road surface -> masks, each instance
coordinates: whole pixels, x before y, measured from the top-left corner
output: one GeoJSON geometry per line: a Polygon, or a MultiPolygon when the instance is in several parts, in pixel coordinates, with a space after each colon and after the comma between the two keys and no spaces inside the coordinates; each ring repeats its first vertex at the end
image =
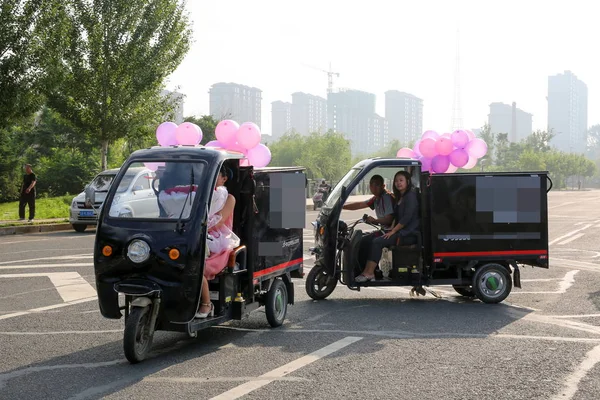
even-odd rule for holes
{"type": "MultiPolygon", "coordinates": [[[[248,319],[205,330],[193,340],[182,334],[157,332],[149,359],[138,365],[130,365],[123,356],[122,343],[123,322],[101,318],[95,296],[92,257],[94,230],[81,234],[66,232],[0,237],[0,399],[170,399],[242,398],[247,399],[340,399],[344,398],[469,399],[597,399],[600,392],[600,280],[600,191],[580,192],[552,192],[550,198],[550,270],[522,269],[523,289],[515,289],[503,304],[489,305],[459,297],[450,287],[436,288],[443,298],[425,297],[411,298],[405,288],[373,288],[355,292],[339,285],[327,300],[315,303],[306,296],[302,279],[296,281],[296,304],[290,307],[284,327],[271,330],[261,309],[248,319]]],[[[311,221],[317,214],[308,210],[304,249],[312,245],[311,221]]],[[[356,219],[364,212],[349,212],[343,218],[356,219]]],[[[304,267],[312,267],[312,261],[307,260],[304,267]]]]}

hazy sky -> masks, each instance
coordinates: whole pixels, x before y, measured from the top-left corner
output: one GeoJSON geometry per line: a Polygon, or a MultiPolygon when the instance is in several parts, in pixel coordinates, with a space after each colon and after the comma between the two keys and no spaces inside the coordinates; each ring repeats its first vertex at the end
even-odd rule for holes
{"type": "Polygon", "coordinates": [[[194,42],[185,60],[171,77],[167,88],[174,89],[177,85],[186,96],[185,115],[209,114],[209,86],[220,81],[239,83],[260,88],[263,92],[262,113],[262,132],[271,134],[271,102],[276,100],[291,101],[291,93],[301,91],[326,97],[327,75],[302,64],[328,69],[329,61],[340,77],[334,79],[334,86],[368,91],[377,95],[377,112],[384,117],[384,91],[392,89],[409,92],[424,100],[424,130],[449,131],[452,116],[456,31],[460,26],[462,110],[465,128],[477,128],[486,123],[490,102],[517,103],[517,107],[533,114],[533,129],[545,129],[547,116],[547,76],[570,70],[588,85],[588,125],[600,123],[600,60],[597,3],[592,0],[547,1],[537,0],[470,1],[416,0],[372,0],[368,1],[340,0],[189,0],[188,9],[193,20],[194,42]]]}

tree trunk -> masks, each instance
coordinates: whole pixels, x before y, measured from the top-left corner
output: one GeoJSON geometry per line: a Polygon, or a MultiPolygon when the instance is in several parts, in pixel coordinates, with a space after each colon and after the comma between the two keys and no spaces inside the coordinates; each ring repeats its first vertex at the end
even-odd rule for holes
{"type": "Polygon", "coordinates": [[[102,171],[106,170],[107,168],[107,164],[108,148],[109,144],[108,140],[102,140],[101,147],[101,167],[102,171]]]}

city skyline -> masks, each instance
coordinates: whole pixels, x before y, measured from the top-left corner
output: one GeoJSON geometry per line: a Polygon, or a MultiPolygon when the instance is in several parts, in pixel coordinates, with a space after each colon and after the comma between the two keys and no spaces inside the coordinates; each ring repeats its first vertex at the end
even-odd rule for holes
{"type": "MultiPolygon", "coordinates": [[[[334,87],[349,87],[374,93],[381,101],[389,88],[414,93],[425,100],[423,129],[447,130],[452,114],[456,28],[460,27],[460,57],[462,113],[465,127],[480,127],[486,122],[489,104],[493,102],[515,103],[535,116],[533,129],[545,129],[547,124],[547,77],[570,68],[589,87],[589,126],[600,122],[600,62],[591,45],[595,23],[592,4],[575,0],[565,7],[555,3],[520,2],[509,0],[499,3],[461,1],[386,2],[375,0],[366,7],[351,3],[306,1],[286,4],[285,11],[280,3],[266,0],[259,5],[232,0],[228,2],[189,3],[190,17],[194,23],[194,42],[189,53],[175,73],[170,76],[167,88],[186,94],[186,113],[198,115],[209,114],[209,104],[205,89],[213,82],[226,81],[242,82],[263,89],[262,132],[270,134],[270,104],[276,100],[291,101],[289,95],[300,88],[305,92],[326,98],[327,74],[303,65],[307,64],[326,70],[331,61],[333,70],[341,74],[334,78],[334,87]],[[286,18],[270,18],[269,10],[285,12],[286,18]],[[397,15],[412,15],[401,24],[397,23],[397,15]],[[306,30],[306,21],[320,28],[306,30]],[[227,15],[226,24],[222,18],[206,18],[227,15]],[[243,31],[232,26],[248,26],[243,31]]],[[[380,116],[385,114],[384,102],[378,101],[375,109],[380,116]]]]}

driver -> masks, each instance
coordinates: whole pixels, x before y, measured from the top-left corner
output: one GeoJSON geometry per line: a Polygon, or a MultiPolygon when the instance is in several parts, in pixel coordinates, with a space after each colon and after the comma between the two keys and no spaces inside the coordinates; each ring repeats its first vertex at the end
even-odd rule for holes
{"type": "Polygon", "coordinates": [[[413,233],[418,232],[419,226],[418,197],[413,188],[411,176],[407,171],[398,171],[394,177],[394,193],[396,201],[395,219],[396,223],[392,229],[384,235],[373,240],[367,263],[362,274],[355,278],[355,282],[364,282],[373,280],[375,269],[381,258],[384,247],[396,244],[408,245],[416,243],[416,239],[413,233]]]}
{"type": "MultiPolygon", "coordinates": [[[[366,222],[371,224],[380,225],[382,230],[386,232],[392,229],[392,225],[394,218],[394,205],[393,194],[386,190],[383,177],[380,175],[374,175],[370,180],[370,190],[373,195],[369,200],[345,204],[342,209],[349,210],[357,210],[366,208],[370,208],[376,212],[376,218],[371,216],[367,217],[366,222]]],[[[366,250],[370,248],[374,239],[384,234],[378,230],[364,236],[360,242],[361,250],[359,254],[364,254],[366,250]]]]}

